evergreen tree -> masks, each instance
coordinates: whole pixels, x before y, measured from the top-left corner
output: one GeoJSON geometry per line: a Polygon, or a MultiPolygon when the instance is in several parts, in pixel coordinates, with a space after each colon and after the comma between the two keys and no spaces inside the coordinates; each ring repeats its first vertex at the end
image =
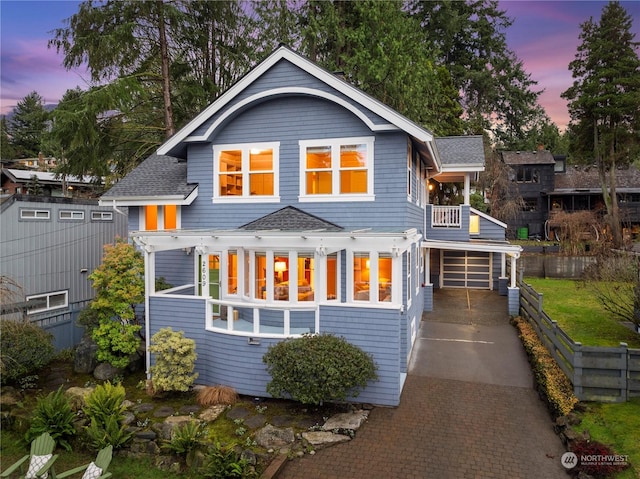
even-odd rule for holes
{"type": "Polygon", "coordinates": [[[623,241],[616,190],[616,167],[637,159],[640,142],[640,61],[636,49],[639,44],[634,41],[635,35],[631,32],[632,19],[618,2],[611,2],[603,8],[599,24],[591,18],[581,25],[580,43],[575,58],[569,66],[574,79],[573,85],[561,95],[569,101],[569,111],[571,116],[572,150],[575,155],[583,155],[597,164],[610,229],[614,245],[620,247],[623,241]]]}
{"type": "Polygon", "coordinates": [[[6,117],[2,116],[0,119],[0,162],[3,164],[16,158],[16,153],[15,149],[11,143],[8,131],[9,127],[6,117]]]}
{"type": "Polygon", "coordinates": [[[14,109],[14,115],[9,123],[9,132],[11,136],[11,142],[15,150],[16,158],[32,158],[37,157],[41,150],[43,137],[47,130],[48,115],[44,107],[44,102],[41,96],[37,92],[33,91],[21,100],[14,109]]]}

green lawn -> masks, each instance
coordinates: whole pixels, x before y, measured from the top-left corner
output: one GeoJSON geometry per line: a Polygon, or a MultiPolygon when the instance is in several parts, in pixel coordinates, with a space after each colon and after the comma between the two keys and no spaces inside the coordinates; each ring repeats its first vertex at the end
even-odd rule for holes
{"type": "MultiPolygon", "coordinates": [[[[577,282],[572,280],[525,278],[525,282],[533,286],[536,291],[543,294],[543,310],[574,340],[590,346],[617,346],[621,342],[626,342],[630,348],[640,348],[640,336],[619,323],[604,309],[587,289],[579,287],[577,282]]],[[[580,414],[582,421],[576,429],[589,431],[592,439],[611,446],[616,453],[629,456],[629,460],[634,467],[617,475],[615,479],[630,479],[639,477],[640,471],[640,397],[624,403],[586,403],[586,411],[580,414]]]]}
{"type": "Polygon", "coordinates": [[[632,331],[613,318],[610,313],[606,311],[589,290],[579,286],[579,282],[573,280],[557,279],[525,278],[525,283],[530,284],[538,292],[543,294],[543,309],[551,319],[556,320],[561,328],[575,341],[588,346],[618,346],[620,342],[626,342],[630,348],[640,348],[640,335],[632,331]]]}

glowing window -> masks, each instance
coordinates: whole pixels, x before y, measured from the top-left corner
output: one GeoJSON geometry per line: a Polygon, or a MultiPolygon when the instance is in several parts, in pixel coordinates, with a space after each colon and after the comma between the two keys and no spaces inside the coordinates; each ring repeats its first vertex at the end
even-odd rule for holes
{"type": "Polygon", "coordinates": [[[277,175],[279,146],[276,142],[267,144],[253,144],[224,146],[216,147],[214,151],[215,163],[214,188],[214,197],[221,199],[226,198],[230,199],[272,197],[278,194],[278,179],[277,175]]]}
{"type": "Polygon", "coordinates": [[[472,234],[479,234],[480,232],[480,220],[479,215],[470,215],[469,233],[472,234]]]}

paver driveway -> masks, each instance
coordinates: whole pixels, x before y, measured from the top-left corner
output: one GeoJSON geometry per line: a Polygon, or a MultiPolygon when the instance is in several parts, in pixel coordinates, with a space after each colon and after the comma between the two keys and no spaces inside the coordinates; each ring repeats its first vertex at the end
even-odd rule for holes
{"type": "Polygon", "coordinates": [[[277,478],[324,479],[353,479],[468,478],[551,479],[567,477],[560,463],[560,457],[564,451],[561,441],[553,432],[551,418],[533,388],[532,376],[515,330],[508,322],[505,297],[485,291],[452,291],[436,292],[434,312],[424,315],[400,405],[396,408],[375,408],[353,441],[319,451],[313,456],[308,456],[288,462],[277,478]]]}

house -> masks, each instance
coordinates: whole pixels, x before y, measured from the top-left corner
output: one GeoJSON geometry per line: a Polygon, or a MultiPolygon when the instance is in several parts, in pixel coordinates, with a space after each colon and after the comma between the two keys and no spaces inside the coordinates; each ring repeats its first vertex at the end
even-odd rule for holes
{"type": "Polygon", "coordinates": [[[0,206],[0,274],[4,283],[0,317],[10,319],[25,316],[54,335],[54,344],[57,350],[72,348],[80,339],[83,331],[74,324],[75,316],[96,294],[87,276],[102,262],[103,245],[115,242],[116,237],[127,237],[127,215],[118,214],[110,207],[100,206],[97,200],[39,196],[13,195],[3,197],[0,206]]]}
{"type": "Polygon", "coordinates": [[[373,355],[380,379],[367,387],[358,400],[397,406],[423,311],[433,308],[433,290],[442,287],[497,289],[509,297],[509,307],[515,314],[519,304],[515,265],[521,249],[505,242],[506,225],[469,207],[469,183],[484,166],[482,137],[435,138],[433,134],[336,76],[285,47],[280,47],[100,198],[101,204],[129,208],[130,236],[145,254],[145,333],[147,340],[162,327],[173,327],[196,341],[199,382],[233,386],[240,394],[264,396],[269,379],[262,358],[269,346],[290,337],[322,332],[339,335],[373,355]],[[451,182],[464,185],[463,205],[431,205],[429,191],[451,182]],[[173,287],[155,292],[155,278],[163,276],[173,287]]]}
{"type": "MultiPolygon", "coordinates": [[[[566,157],[553,155],[548,150],[540,150],[531,152],[509,151],[502,152],[503,162],[512,168],[513,181],[517,182],[518,190],[524,201],[525,206],[519,217],[510,224],[518,234],[518,239],[525,239],[529,236],[550,239],[555,238],[554,217],[560,212],[593,211],[599,219],[606,213],[597,167],[593,165],[570,166],[566,164],[566,157]]],[[[626,236],[640,234],[640,170],[633,165],[615,170],[616,191],[620,208],[620,216],[626,236]]]]}
{"type": "Polygon", "coordinates": [[[1,168],[1,190],[2,194],[32,194],[38,196],[67,197],[86,197],[84,198],[96,197],[102,188],[102,182],[96,183],[94,178],[89,176],[80,177],[74,176],[69,176],[63,177],[51,172],[28,170],[9,168],[1,168]],[[31,191],[35,189],[39,190],[37,194],[31,191]]]}

